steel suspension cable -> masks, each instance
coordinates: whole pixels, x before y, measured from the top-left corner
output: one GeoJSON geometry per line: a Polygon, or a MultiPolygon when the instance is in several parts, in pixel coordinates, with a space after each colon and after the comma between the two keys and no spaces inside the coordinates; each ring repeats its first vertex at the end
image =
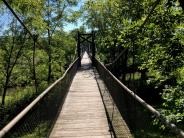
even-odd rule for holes
{"type": "Polygon", "coordinates": [[[33,34],[31,32],[23,22],[18,16],[12,8],[8,3],[6,0],[2,0],[7,7],[12,13],[20,23],[29,34],[33,40],[35,39],[33,34]]]}

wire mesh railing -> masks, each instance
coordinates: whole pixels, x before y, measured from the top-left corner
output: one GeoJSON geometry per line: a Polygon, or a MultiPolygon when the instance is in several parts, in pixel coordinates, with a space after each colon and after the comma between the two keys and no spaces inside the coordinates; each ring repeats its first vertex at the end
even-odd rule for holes
{"type": "Polygon", "coordinates": [[[74,63],[72,63],[65,73],[62,78],[59,79],[55,82],[43,92],[32,102],[22,111],[9,123],[0,131],[0,137],[14,138],[17,137],[45,137],[49,136],[50,131],[56,119],[58,114],[61,109],[68,91],[69,87],[74,76],[78,68],[79,62],[77,58],[74,63]]]}
{"type": "Polygon", "coordinates": [[[107,113],[112,126],[112,130],[114,131],[116,137],[123,137],[124,135],[123,131],[121,128],[124,124],[120,122],[123,118],[125,121],[129,128],[131,132],[133,137],[144,138],[165,138],[184,137],[184,132],[176,127],[175,125],[167,121],[160,113],[134,93],[134,92],[130,90],[117,79],[111,72],[107,70],[105,66],[97,60],[96,61],[96,67],[101,77],[105,83],[111,96],[113,100],[114,101],[108,100],[108,93],[106,92],[102,95],[105,105],[107,109],[107,113]],[[165,128],[166,129],[161,129],[161,128],[165,128]],[[120,121],[121,116],[122,118],[121,120],[120,121]]]}
{"type": "MultiPolygon", "coordinates": [[[[39,17],[39,20],[42,26],[36,26],[35,22],[37,22],[36,18],[35,13],[30,11],[36,11],[38,10],[33,8],[35,7],[28,4],[35,4],[32,2],[23,2],[20,4],[13,1],[9,1],[3,0],[0,3],[0,129],[1,129],[31,102],[53,82],[59,78],[64,72],[68,67],[68,66],[74,59],[74,52],[72,52],[75,48],[75,46],[68,46],[66,51],[66,47],[62,40],[57,40],[57,44],[53,36],[50,46],[49,47],[48,37],[47,33],[48,29],[45,25],[44,17],[39,17]],[[67,50],[71,51],[67,53],[67,50]],[[50,81],[48,79],[50,75],[50,81]],[[41,22],[42,18],[44,20],[41,22]],[[28,7],[29,13],[27,10],[28,7]]],[[[54,36],[56,34],[52,33],[54,36]]]]}
{"type": "Polygon", "coordinates": [[[126,123],[122,117],[117,107],[114,103],[109,91],[103,80],[96,69],[93,71],[95,72],[95,76],[100,92],[105,109],[109,126],[109,130],[111,134],[112,137],[114,137],[121,138],[119,137],[131,138],[132,136],[128,127],[126,123]]]}
{"type": "Polygon", "coordinates": [[[4,5],[0,5],[2,9],[0,13],[0,45],[1,43],[0,50],[0,86],[1,91],[0,94],[0,129],[28,104],[36,94],[35,92],[34,85],[32,77],[32,69],[29,67],[32,67],[32,51],[33,41],[30,37],[28,33],[25,29],[20,23],[14,16],[10,10],[4,5]]]}

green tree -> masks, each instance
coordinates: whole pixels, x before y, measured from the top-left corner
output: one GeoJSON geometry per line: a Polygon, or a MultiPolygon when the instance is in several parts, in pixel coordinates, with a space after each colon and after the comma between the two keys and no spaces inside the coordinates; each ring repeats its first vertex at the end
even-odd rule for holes
{"type": "Polygon", "coordinates": [[[77,0],[72,1],[64,0],[57,0],[59,1],[51,0],[47,0],[45,6],[46,4],[46,14],[45,21],[47,24],[47,30],[48,44],[48,48],[47,46],[46,50],[48,54],[48,84],[51,80],[52,69],[51,65],[52,61],[52,47],[51,49],[52,43],[52,37],[57,29],[60,28],[62,28],[64,21],[65,21],[68,19],[65,17],[69,16],[69,12],[71,7],[77,5],[77,0]]]}
{"type": "MultiPolygon", "coordinates": [[[[86,24],[91,28],[98,31],[97,32],[98,56],[106,63],[111,63],[119,55],[118,50],[120,46],[122,49],[128,49],[129,57],[125,62],[133,60],[130,64],[135,64],[134,71],[143,70],[147,70],[147,85],[154,85],[156,88],[161,90],[163,100],[164,98],[163,114],[169,117],[172,115],[172,119],[174,118],[180,122],[184,122],[183,115],[182,105],[183,99],[182,90],[181,86],[182,82],[183,60],[183,16],[181,7],[183,4],[182,0],[176,1],[177,0],[169,1],[165,0],[161,1],[145,0],[138,1],[132,0],[127,1],[125,0],[106,0],[102,1],[98,0],[96,1],[86,1],[84,8],[84,19],[86,19],[86,24]],[[178,111],[171,107],[176,106],[178,111]],[[169,105],[173,104],[173,106],[169,105]]],[[[121,68],[117,69],[121,71],[121,68]]]]}

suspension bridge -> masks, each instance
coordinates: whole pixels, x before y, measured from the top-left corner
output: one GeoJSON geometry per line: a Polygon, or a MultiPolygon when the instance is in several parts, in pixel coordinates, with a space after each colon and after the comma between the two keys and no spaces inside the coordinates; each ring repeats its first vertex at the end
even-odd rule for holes
{"type": "MultiPolygon", "coordinates": [[[[123,55],[125,51],[122,51],[112,63],[107,66],[107,67],[96,58],[95,37],[94,32],[86,34],[78,33],[77,53],[78,55],[76,59],[70,65],[62,77],[57,80],[38,96],[16,116],[0,130],[0,138],[4,137],[7,138],[43,138],[47,137],[52,138],[124,138],[131,138],[135,137],[142,138],[146,138],[171,137],[169,138],[179,137],[184,138],[184,132],[174,124],[170,122],[155,109],[138,96],[138,95],[127,87],[116,77],[119,74],[113,70],[116,66],[123,55]],[[164,126],[166,130],[161,130],[159,126],[164,126]],[[153,125],[155,120],[159,123],[157,125],[153,125]]],[[[35,44],[36,40],[33,34],[28,29],[5,0],[3,1],[20,23],[33,39],[35,44]]]]}
{"type": "MultiPolygon", "coordinates": [[[[61,112],[60,113],[54,126],[50,136],[51,138],[58,137],[92,137],[100,137],[109,138],[114,134],[110,134],[108,122],[102,100],[101,98],[99,89],[95,78],[94,70],[92,69],[91,62],[86,52],[85,52],[81,61],[81,67],[77,72],[73,80],[61,112]]],[[[128,129],[128,128],[125,127],[124,132],[124,137],[130,137],[130,133],[128,129]]]]}
{"type": "Polygon", "coordinates": [[[164,135],[167,137],[184,137],[184,133],[173,124],[167,121],[160,113],[129,89],[121,82],[99,61],[95,57],[95,52],[94,33],[88,34],[82,34],[78,33],[78,43],[77,48],[78,54],[78,58],[72,63],[63,76],[51,85],[34,100],[0,131],[0,137],[40,137],[61,138],[59,137],[68,138],[74,137],[85,138],[120,138],[143,137],[157,137],[160,135],[164,135]],[[167,127],[172,131],[161,132],[158,126],[153,126],[153,121],[155,118],[167,127]],[[89,42],[88,46],[83,45],[84,42],[89,42]]]}

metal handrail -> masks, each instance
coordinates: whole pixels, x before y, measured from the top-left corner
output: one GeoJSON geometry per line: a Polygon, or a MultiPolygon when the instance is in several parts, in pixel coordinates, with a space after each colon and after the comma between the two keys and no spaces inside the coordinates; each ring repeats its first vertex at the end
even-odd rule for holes
{"type": "Polygon", "coordinates": [[[34,33],[33,35],[30,30],[28,28],[18,16],[9,4],[6,0],[2,0],[7,7],[16,18],[19,22],[29,34],[33,40],[35,39],[34,37],[34,33]]]}
{"type": "Polygon", "coordinates": [[[70,65],[63,75],[62,77],[57,80],[44,91],[33,101],[24,109],[15,117],[3,128],[1,129],[0,134],[0,138],[1,138],[11,130],[25,115],[29,113],[28,112],[36,106],[39,102],[40,101],[50,92],[50,90],[62,80],[64,79],[67,74],[72,68],[75,64],[77,61],[78,63],[79,58],[78,58],[71,64],[70,65]]]}
{"type": "MultiPolygon", "coordinates": [[[[120,87],[121,87],[133,98],[138,102],[145,108],[150,112],[157,118],[167,126],[176,134],[180,137],[183,138],[184,138],[184,134],[183,130],[182,130],[178,128],[177,127],[176,125],[170,122],[160,114],[160,112],[158,111],[150,105],[147,103],[137,95],[131,90],[128,88],[119,80],[104,66],[101,62],[96,59],[96,63],[98,63],[103,69],[105,71],[109,74],[112,79],[118,83],[120,87]]],[[[98,71],[98,66],[97,69],[98,71]]]]}

